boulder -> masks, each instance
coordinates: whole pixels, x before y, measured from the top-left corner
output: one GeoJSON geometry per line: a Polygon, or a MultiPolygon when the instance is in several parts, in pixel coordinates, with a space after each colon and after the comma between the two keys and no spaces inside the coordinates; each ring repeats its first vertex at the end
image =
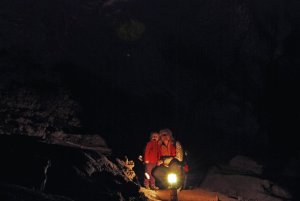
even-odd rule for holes
{"type": "Polygon", "coordinates": [[[261,175],[263,171],[263,166],[259,164],[255,161],[248,157],[240,155],[237,155],[229,161],[229,166],[234,169],[244,173],[254,174],[259,175],[261,175]]]}
{"type": "Polygon", "coordinates": [[[219,192],[228,196],[242,201],[249,200],[279,201],[288,200],[292,198],[292,195],[286,190],[282,187],[271,181],[264,179],[260,178],[258,174],[260,174],[263,167],[259,165],[253,160],[243,156],[236,156],[229,162],[230,166],[215,166],[210,169],[201,185],[202,188],[212,191],[219,192]],[[249,173],[256,173],[254,174],[247,174],[249,173]]]}

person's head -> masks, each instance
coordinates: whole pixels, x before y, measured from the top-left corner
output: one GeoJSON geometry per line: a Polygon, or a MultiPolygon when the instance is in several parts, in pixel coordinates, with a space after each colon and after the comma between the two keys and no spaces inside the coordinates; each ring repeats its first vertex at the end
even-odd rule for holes
{"type": "Polygon", "coordinates": [[[162,141],[167,141],[174,140],[173,138],[172,131],[170,129],[166,128],[167,129],[163,129],[159,131],[160,136],[162,141]]]}
{"type": "Polygon", "coordinates": [[[160,138],[160,134],[157,132],[151,132],[150,136],[150,140],[153,140],[158,141],[160,138]]]}

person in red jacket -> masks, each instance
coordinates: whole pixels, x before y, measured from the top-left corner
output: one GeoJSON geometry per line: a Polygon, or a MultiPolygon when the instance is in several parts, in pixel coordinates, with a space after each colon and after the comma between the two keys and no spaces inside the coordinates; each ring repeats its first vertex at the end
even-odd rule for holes
{"type": "Polygon", "coordinates": [[[145,149],[144,158],[145,168],[145,172],[144,185],[147,189],[158,190],[158,188],[155,184],[155,180],[153,176],[152,175],[152,171],[154,167],[155,169],[158,159],[160,158],[159,151],[159,142],[160,136],[158,132],[152,132],[150,136],[150,140],[147,144],[145,149]]]}

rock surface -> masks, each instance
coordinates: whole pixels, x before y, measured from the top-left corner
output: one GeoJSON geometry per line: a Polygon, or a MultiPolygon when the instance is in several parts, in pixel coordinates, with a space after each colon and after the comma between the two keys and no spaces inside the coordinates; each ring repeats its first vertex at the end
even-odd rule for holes
{"type": "MultiPolygon", "coordinates": [[[[36,138],[25,136],[16,136],[0,135],[0,148],[3,170],[0,174],[1,181],[4,185],[9,184],[23,187],[11,187],[12,190],[19,191],[18,189],[35,189],[37,197],[45,194],[49,194],[49,197],[45,197],[45,200],[50,199],[50,194],[58,195],[66,197],[72,200],[84,201],[95,200],[143,200],[143,196],[139,192],[139,185],[129,178],[124,173],[125,167],[120,164],[112,155],[107,152],[108,148],[103,146],[105,143],[100,136],[96,137],[87,136],[83,141],[85,142],[82,147],[72,144],[72,146],[64,146],[64,141],[57,143],[62,138],[52,139],[55,144],[41,142],[40,138],[36,138]],[[99,149],[94,150],[84,147],[89,144],[96,145],[91,141],[98,139],[97,145],[102,144],[103,152],[99,149]],[[91,139],[90,143],[87,139],[91,139]]],[[[10,201],[21,199],[22,194],[18,194],[14,197],[9,197],[9,193],[0,193],[0,199],[10,201]]],[[[62,135],[69,140],[73,138],[68,135],[62,135]]],[[[22,190],[22,192],[29,194],[28,190],[22,190]]],[[[31,198],[27,200],[35,200],[34,196],[31,198]]],[[[78,135],[73,139],[79,139],[78,135]]]]}
{"type": "Polygon", "coordinates": [[[0,182],[0,196],[1,200],[6,201],[22,201],[26,200],[31,201],[29,200],[49,201],[72,201],[74,200],[61,196],[60,196],[48,194],[34,190],[24,187],[15,185],[1,184],[0,182]]]}
{"type": "Polygon", "coordinates": [[[201,185],[202,188],[207,189],[211,191],[219,192],[236,199],[241,201],[252,200],[274,201],[278,201],[289,200],[293,198],[289,191],[286,190],[281,186],[273,182],[259,177],[261,173],[262,166],[257,164],[254,160],[244,156],[236,156],[231,160],[227,166],[216,166],[211,168],[201,185]]]}

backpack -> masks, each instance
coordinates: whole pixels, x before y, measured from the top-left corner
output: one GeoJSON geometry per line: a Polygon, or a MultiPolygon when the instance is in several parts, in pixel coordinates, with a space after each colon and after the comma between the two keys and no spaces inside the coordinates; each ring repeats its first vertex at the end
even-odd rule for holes
{"type": "Polygon", "coordinates": [[[176,150],[179,149],[181,149],[181,151],[178,156],[176,152],[176,157],[181,158],[182,158],[182,164],[184,172],[187,173],[189,170],[187,159],[187,153],[185,150],[184,152],[182,146],[180,142],[177,141],[173,144],[175,144],[176,150]]]}

